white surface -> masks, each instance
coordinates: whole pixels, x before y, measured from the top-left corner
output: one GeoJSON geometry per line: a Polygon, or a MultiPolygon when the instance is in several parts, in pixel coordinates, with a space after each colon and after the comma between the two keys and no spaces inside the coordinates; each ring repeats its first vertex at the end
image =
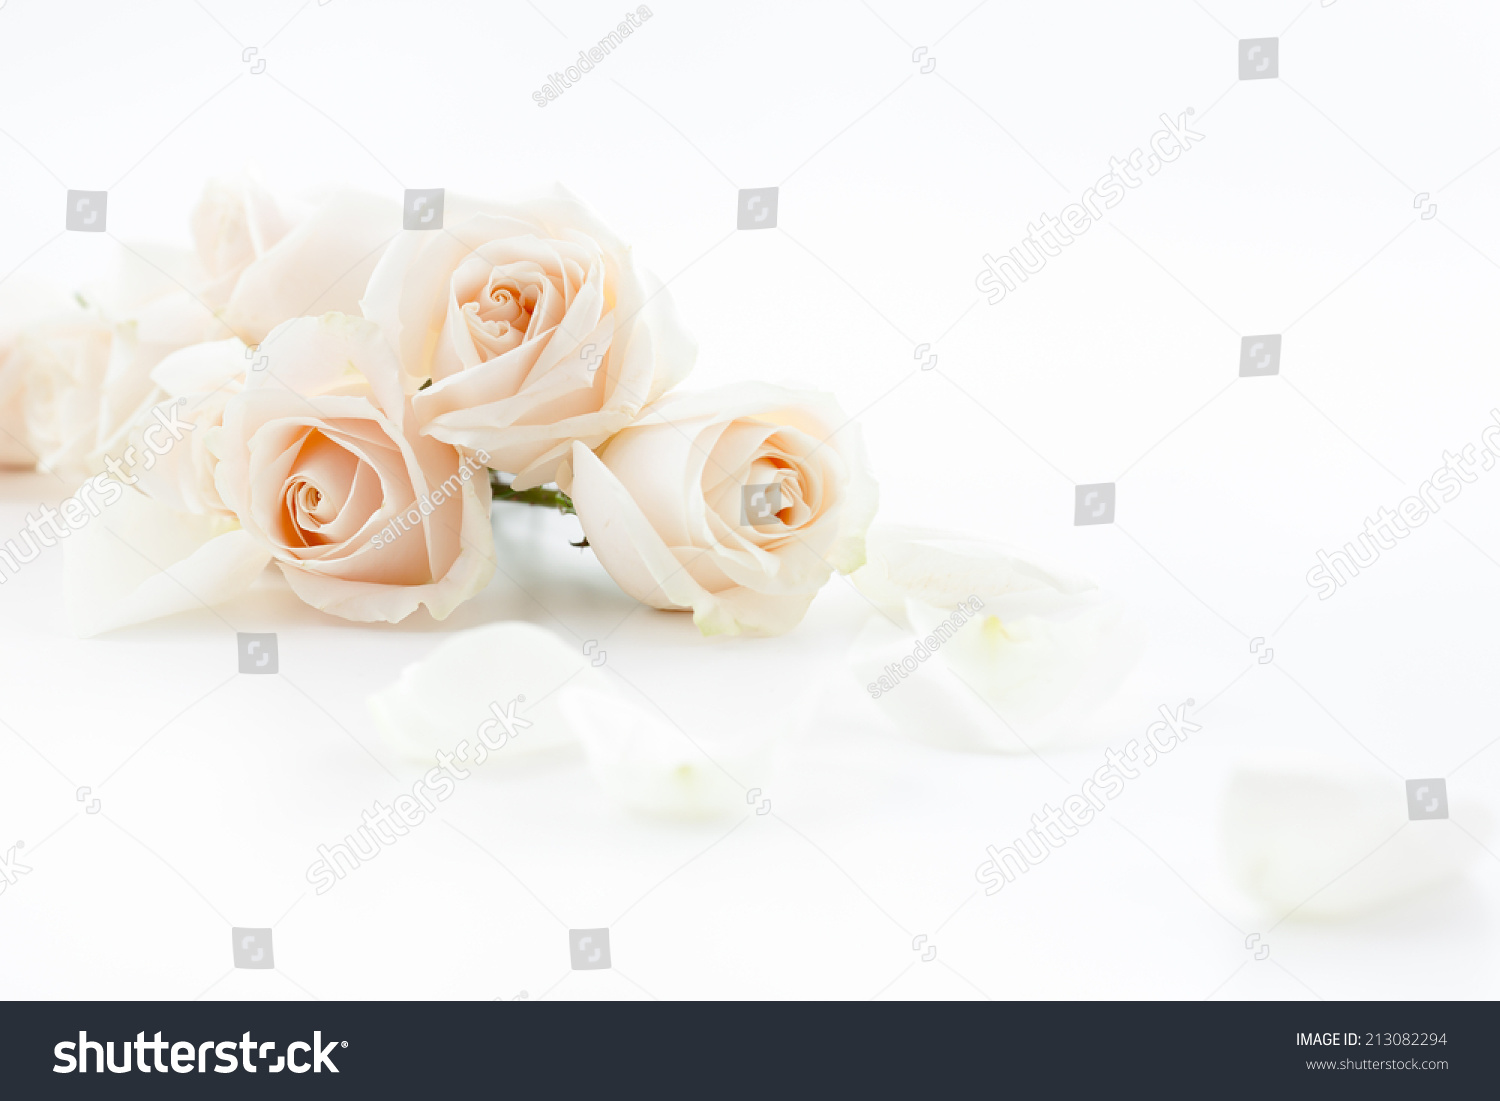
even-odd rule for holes
{"type": "MultiPolygon", "coordinates": [[[[620,50],[545,110],[528,94],[622,17],[617,5],[243,3],[172,3],[146,21],[128,6],[12,0],[0,10],[0,272],[87,272],[115,246],[106,235],[60,235],[64,188],[109,188],[112,235],[186,241],[186,213],[206,178],[252,163],[280,190],[335,184],[498,193],[556,177],[591,201],[669,284],[703,349],[691,386],[759,376],[832,389],[866,429],[889,518],[1003,537],[1094,572],[1129,600],[1153,634],[1111,741],[1140,737],[1159,705],[1197,699],[1204,733],[1157,764],[1080,835],[994,898],[978,895],[974,867],[1102,762],[1102,748],[1022,758],[951,754],[898,738],[843,667],[869,606],[836,580],[792,636],[759,642],[700,641],[686,618],[633,609],[583,551],[571,522],[514,510],[499,513],[503,576],[449,620],[375,629],[328,619],[300,605],[276,576],[239,603],[84,642],[62,627],[60,550],[0,587],[0,852],[19,839],[29,872],[0,894],[0,995],[8,997],[924,997],[1494,997],[1499,989],[1500,840],[1465,809],[1496,802],[1500,472],[1492,471],[1326,603],[1303,580],[1318,551],[1355,538],[1367,514],[1398,501],[1480,432],[1499,400],[1492,328],[1497,292],[1500,74],[1489,55],[1500,13],[1473,4],[1164,2],[1150,5],[840,4],[762,7],[664,3],[620,50]],[[424,772],[381,743],[363,702],[446,633],[503,616],[533,619],[573,644],[602,639],[609,672],[705,742],[780,723],[796,730],[759,786],[773,812],[686,826],[613,810],[578,757],[518,761],[466,780],[438,816],[321,898],[303,877],[316,852],[424,772]],[[1472,851],[1466,878],[1393,908],[1333,924],[1260,906],[1230,880],[1219,817],[1232,767],[1270,750],[1321,754],[1390,778],[1447,776],[1454,819],[1410,824],[1472,851]],[[997,307],[978,301],[980,255],[1010,249],[1041,210],[1054,214],[1188,105],[1206,140],[1143,185],[997,307]],[[1279,80],[1236,82],[1235,38],[1282,34],[1279,80]],[[735,188],[781,185],[778,230],[734,233],[735,188]],[[276,971],[230,969],[229,927],[274,925],[276,971]],[[1116,525],[1072,527],[1073,482],[1119,481],[1116,525]],[[278,632],[282,676],[237,675],[234,630],[278,632]],[[1240,334],[1283,332],[1281,377],[1236,379],[1240,334]],[[571,973],[565,928],[610,926],[614,970],[571,973]],[[925,43],[939,66],[923,76],[910,53],[925,43]],[[933,343],[939,365],[917,370],[919,342],[933,343]],[[1248,641],[1262,635],[1275,655],[1258,665],[1248,641]],[[940,950],[930,963],[911,944],[924,933],[940,950]],[[259,76],[240,57],[250,45],[268,62],[259,76]],[[1421,219],[1417,192],[1433,193],[1437,217],[1421,219]]],[[[56,489],[41,475],[0,479],[0,538],[56,489]]]]}

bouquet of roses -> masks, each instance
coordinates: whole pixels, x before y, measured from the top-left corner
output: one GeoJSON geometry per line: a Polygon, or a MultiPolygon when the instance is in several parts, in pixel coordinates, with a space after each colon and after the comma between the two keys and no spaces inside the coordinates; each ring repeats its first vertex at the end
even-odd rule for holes
{"type": "MultiPolygon", "coordinates": [[[[6,286],[0,306],[0,467],[35,467],[77,489],[57,510],[43,504],[0,547],[0,583],[60,540],[67,563],[66,603],[75,628],[87,636],[238,597],[273,563],[306,604],[352,621],[398,623],[422,607],[439,620],[485,588],[499,567],[491,514],[495,501],[548,506],[576,514],[589,548],[627,595],[654,608],[688,611],[703,634],[781,634],[796,625],[834,571],[848,573],[872,611],[849,651],[848,666],[885,719],[914,738],[951,748],[1027,753],[1084,732],[1136,661],[1137,630],[1091,581],[983,539],[915,528],[870,529],[877,501],[857,427],[828,395],[751,381],[700,393],[680,388],[697,354],[665,291],[589,208],[562,189],[511,203],[426,195],[430,217],[407,220],[392,201],[346,192],[305,203],[278,198],[247,180],[210,186],[192,215],[193,254],[127,246],[119,283],[55,298],[6,286]]],[[[687,816],[745,811],[746,786],[726,766],[760,775],[771,734],[737,739],[709,754],[681,731],[603,685],[575,649],[535,625],[510,621],[456,634],[370,699],[371,713],[391,744],[414,758],[438,757],[482,715],[489,717],[453,753],[477,763],[525,729],[532,748],[581,738],[596,776],[614,799],[636,809],[687,816]]],[[[1284,772],[1239,776],[1227,819],[1241,877],[1273,899],[1299,899],[1328,873],[1296,852],[1267,848],[1256,814],[1285,818],[1284,772]]],[[[1347,892],[1332,907],[1358,908],[1461,867],[1451,852],[1415,850],[1381,891],[1347,892]]],[[[1317,774],[1298,786],[1327,801],[1317,774]]],[[[308,869],[321,894],[336,879],[308,869]]],[[[997,891],[992,861],[976,877],[997,891]]],[[[1385,806],[1373,785],[1359,798],[1385,806]]]]}
{"type": "MultiPolygon", "coordinates": [[[[87,292],[0,329],[0,460],[45,469],[82,487],[49,525],[66,537],[69,616],[85,635],[237,597],[273,562],[301,600],[347,620],[398,622],[422,607],[439,620],[485,587],[497,567],[490,512],[495,500],[550,505],[576,514],[590,548],[625,592],[651,607],[690,610],[703,633],[781,633],[796,624],[830,573],[858,568],[877,499],[856,427],[829,396],[755,382],[698,393],[680,389],[697,352],[661,284],[636,266],[630,249],[580,200],[560,188],[519,202],[483,202],[448,196],[443,216],[406,230],[394,202],[347,192],[298,206],[246,181],[211,186],[191,217],[196,252],[185,260],[128,247],[127,293],[87,292]]],[[[0,547],[0,569],[33,551],[27,532],[0,547]]]]}

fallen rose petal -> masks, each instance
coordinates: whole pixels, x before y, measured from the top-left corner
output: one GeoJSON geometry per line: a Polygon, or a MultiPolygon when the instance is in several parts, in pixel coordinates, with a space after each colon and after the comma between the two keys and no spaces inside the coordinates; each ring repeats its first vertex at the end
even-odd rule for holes
{"type": "MultiPolygon", "coordinates": [[[[1293,913],[1300,918],[1348,917],[1394,903],[1458,878],[1480,851],[1474,840],[1448,820],[1409,820],[1404,782],[1396,776],[1355,766],[1314,761],[1293,761],[1240,766],[1231,778],[1223,810],[1223,838],[1230,868],[1240,885],[1280,917],[1293,913]]],[[[1482,834],[1488,825],[1484,809],[1459,798],[1451,813],[1462,818],[1469,833],[1482,834]]]]}
{"type": "Polygon", "coordinates": [[[1120,702],[1119,688],[1141,654],[1143,636],[1121,602],[1098,589],[1091,580],[997,542],[917,528],[876,527],[869,537],[869,562],[852,576],[855,584],[878,609],[851,649],[851,667],[877,706],[902,732],[925,742],[958,749],[1026,752],[1046,745],[1094,741],[1107,724],[1109,706],[1120,702]]]}
{"type": "Polygon", "coordinates": [[[866,538],[866,564],[851,575],[855,585],[887,615],[902,623],[908,598],[939,608],[949,608],[976,595],[988,605],[997,598],[1022,592],[1048,591],[1071,595],[1097,589],[1097,584],[1091,579],[1002,542],[962,534],[910,526],[877,524],[871,527],[866,538]]]}
{"type": "Polygon", "coordinates": [[[465,740],[475,749],[467,757],[472,762],[481,744],[487,745],[486,760],[506,760],[575,743],[578,735],[560,707],[559,689],[594,675],[578,648],[564,643],[555,633],[525,621],[498,622],[452,635],[421,660],[407,666],[393,683],[372,695],[367,703],[379,729],[396,749],[412,758],[431,762],[438,751],[451,752],[465,740]],[[510,718],[518,733],[512,739],[500,717],[510,718]],[[523,729],[514,717],[532,724],[523,729]]]}
{"type": "Polygon", "coordinates": [[[714,744],[711,754],[659,713],[614,691],[590,685],[571,685],[561,693],[563,710],[581,735],[591,770],[608,796],[620,806],[642,813],[670,818],[697,819],[749,812],[748,785],[769,773],[772,745],[768,738],[749,739],[732,747],[714,744]]]}

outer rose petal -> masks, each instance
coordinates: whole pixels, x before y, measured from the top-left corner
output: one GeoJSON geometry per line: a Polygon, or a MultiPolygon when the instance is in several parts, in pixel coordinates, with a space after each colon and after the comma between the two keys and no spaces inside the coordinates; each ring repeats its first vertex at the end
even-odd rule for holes
{"type": "Polygon", "coordinates": [[[178,350],[165,357],[151,371],[151,381],[169,396],[214,392],[229,385],[248,373],[252,362],[245,345],[235,337],[227,340],[200,343],[178,350]]]}
{"type": "Polygon", "coordinates": [[[176,293],[143,307],[135,318],[116,324],[108,367],[99,399],[98,442],[86,465],[91,470],[104,469],[104,456],[118,457],[133,423],[154,405],[167,396],[153,380],[153,371],[168,354],[201,341],[211,330],[220,329],[204,306],[186,292],[176,293]]]}
{"type": "Polygon", "coordinates": [[[266,355],[264,367],[248,372],[246,390],[261,388],[290,390],[306,398],[344,392],[367,383],[372,390],[379,409],[391,419],[400,419],[404,411],[404,397],[399,381],[399,366],[377,327],[357,317],[331,312],[315,318],[294,318],[278,326],[256,350],[257,362],[262,354],[266,355]]]}
{"type": "Polygon", "coordinates": [[[702,587],[665,544],[627,489],[601,461],[581,443],[574,443],[572,499],[592,549],[610,575],[626,593],[641,602],[662,609],[692,609],[696,626],[705,634],[735,634],[745,630],[780,635],[801,621],[816,593],[775,595],[734,588],[715,594],[702,587]]]}
{"type": "Polygon", "coordinates": [[[585,531],[592,549],[613,579],[630,597],[661,609],[684,609],[710,597],[682,568],[623,485],[585,445],[574,442],[572,461],[571,496],[581,521],[587,515],[585,531]]]}
{"type": "MultiPolygon", "coordinates": [[[[122,487],[122,497],[64,540],[65,574],[65,605],[74,632],[85,637],[163,616],[221,603],[244,593],[270,560],[270,554],[221,518],[179,513],[130,488],[122,487]]],[[[93,481],[76,495],[87,502],[93,481]]]]}
{"type": "MultiPolygon", "coordinates": [[[[565,644],[549,630],[521,621],[495,623],[452,635],[425,657],[403,669],[398,679],[369,698],[369,708],[378,726],[395,747],[412,758],[431,760],[438,751],[450,751],[463,739],[475,747],[480,745],[479,727],[508,712],[511,702],[520,699],[515,714],[532,724],[500,749],[491,750],[492,758],[504,760],[574,743],[578,734],[561,709],[557,689],[595,675],[577,649],[565,644]]],[[[505,734],[505,727],[490,725],[483,732],[492,743],[505,734]]]]}
{"type": "Polygon", "coordinates": [[[344,192],[333,196],[245,268],[220,316],[235,335],[252,344],[261,342],[273,328],[289,318],[318,315],[332,311],[357,315],[358,303],[386,243],[400,230],[400,212],[395,202],[359,192],[344,192]]]}
{"type": "Polygon", "coordinates": [[[251,177],[210,181],[192,214],[190,220],[197,258],[207,280],[202,297],[216,307],[222,307],[246,268],[269,250],[289,232],[295,222],[273,195],[251,177]]]}
{"type": "Polygon", "coordinates": [[[151,372],[150,379],[164,400],[139,414],[127,430],[122,442],[135,447],[137,456],[155,455],[149,470],[141,460],[129,469],[140,491],[174,510],[195,513],[225,513],[225,509],[213,485],[213,457],[206,447],[211,430],[219,424],[226,401],[242,388],[242,378],[249,364],[244,344],[235,339],[190,345],[165,357],[151,372]],[[164,419],[191,427],[178,429],[183,437],[162,452],[146,443],[145,433],[164,419]]]}

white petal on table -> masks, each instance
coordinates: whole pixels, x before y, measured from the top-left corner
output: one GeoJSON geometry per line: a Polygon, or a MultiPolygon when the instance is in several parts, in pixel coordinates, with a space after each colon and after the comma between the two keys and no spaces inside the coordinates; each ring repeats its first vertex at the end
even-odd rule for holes
{"type": "MultiPolygon", "coordinates": [[[[506,621],[460,632],[445,640],[426,657],[406,667],[394,683],[371,696],[368,705],[377,725],[395,748],[412,758],[431,762],[438,751],[452,752],[461,740],[480,746],[479,726],[507,712],[511,702],[525,696],[514,713],[532,724],[501,748],[488,754],[486,763],[508,760],[576,743],[578,733],[560,707],[564,686],[597,676],[579,651],[545,628],[523,621],[506,621]]],[[[498,741],[504,733],[504,726],[487,727],[489,741],[498,741]]]]}
{"type": "MultiPolygon", "coordinates": [[[[1294,909],[1298,918],[1347,918],[1437,888],[1459,877],[1480,850],[1473,840],[1447,819],[1409,820],[1404,782],[1395,775],[1340,763],[1308,760],[1243,764],[1231,777],[1223,812],[1224,841],[1230,868],[1241,886],[1281,916],[1294,909]]],[[[1459,797],[1449,809],[1472,833],[1482,833],[1488,821],[1483,809],[1459,797]]],[[[1450,800],[1457,785],[1449,785],[1450,800]]]]}
{"type": "Polygon", "coordinates": [[[768,775],[772,747],[770,737],[748,737],[730,746],[715,744],[709,754],[658,713],[612,690],[572,686],[563,693],[562,707],[581,734],[592,771],[609,797],[624,808],[648,814],[676,818],[704,818],[748,812],[747,786],[768,775]]]}
{"type": "Polygon", "coordinates": [[[1059,565],[1048,563],[1036,555],[994,540],[919,527],[878,524],[871,528],[866,539],[868,563],[851,575],[856,586],[891,618],[901,622],[908,599],[951,610],[954,605],[976,595],[988,606],[1001,597],[1026,592],[1050,592],[1074,596],[1097,589],[1095,581],[1059,565]]]}

